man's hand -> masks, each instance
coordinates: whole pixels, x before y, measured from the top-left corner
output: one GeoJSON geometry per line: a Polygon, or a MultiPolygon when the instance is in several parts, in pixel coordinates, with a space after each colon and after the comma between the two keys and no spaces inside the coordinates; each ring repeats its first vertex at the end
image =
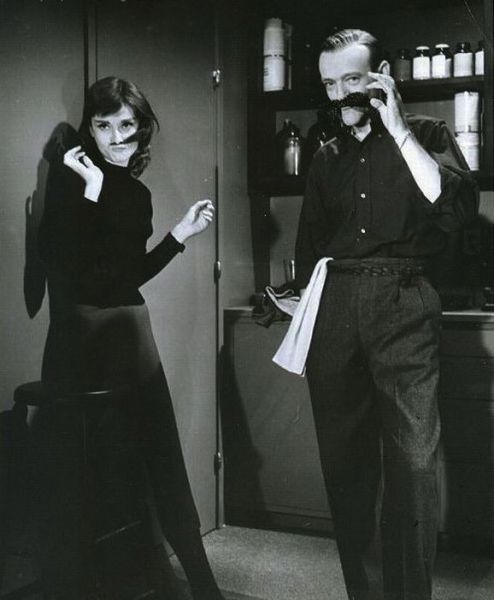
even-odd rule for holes
{"type": "Polygon", "coordinates": [[[85,181],[85,197],[97,203],[103,182],[103,173],[86,154],[81,148],[81,146],[77,146],[65,152],[63,160],[64,164],[80,176],[85,181]]]}
{"type": "Polygon", "coordinates": [[[386,103],[376,98],[370,98],[370,104],[379,111],[383,123],[390,134],[395,140],[399,147],[410,133],[410,130],[406,121],[404,105],[394,80],[391,76],[380,73],[370,72],[367,74],[375,80],[366,86],[368,90],[377,89],[382,90],[386,96],[386,103]]]}

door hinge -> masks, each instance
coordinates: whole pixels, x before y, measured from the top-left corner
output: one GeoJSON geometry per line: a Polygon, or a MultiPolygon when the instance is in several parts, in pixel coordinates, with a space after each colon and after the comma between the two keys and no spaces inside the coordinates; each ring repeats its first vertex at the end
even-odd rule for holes
{"type": "Polygon", "coordinates": [[[218,282],[221,276],[221,263],[219,260],[214,262],[214,278],[215,282],[218,282]]]}
{"type": "Polygon", "coordinates": [[[219,69],[215,69],[212,71],[212,75],[213,85],[214,89],[218,88],[221,84],[222,80],[222,76],[221,69],[217,68],[219,69]]]}
{"type": "Polygon", "coordinates": [[[218,451],[214,456],[214,466],[215,474],[219,473],[222,467],[223,463],[223,458],[222,453],[218,451]]]}

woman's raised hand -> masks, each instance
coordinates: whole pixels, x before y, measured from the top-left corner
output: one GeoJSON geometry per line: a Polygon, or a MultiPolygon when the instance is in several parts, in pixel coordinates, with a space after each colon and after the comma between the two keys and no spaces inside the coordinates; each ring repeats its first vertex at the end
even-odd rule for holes
{"type": "Polygon", "coordinates": [[[100,168],[96,166],[85,152],[79,145],[65,152],[63,160],[64,164],[80,176],[85,181],[85,197],[95,202],[98,200],[101,190],[103,182],[103,174],[100,168]]]}
{"type": "Polygon", "coordinates": [[[212,221],[214,217],[214,206],[210,200],[204,199],[205,200],[200,200],[193,204],[182,219],[173,229],[171,233],[178,242],[182,243],[190,237],[204,231],[212,221]]]}

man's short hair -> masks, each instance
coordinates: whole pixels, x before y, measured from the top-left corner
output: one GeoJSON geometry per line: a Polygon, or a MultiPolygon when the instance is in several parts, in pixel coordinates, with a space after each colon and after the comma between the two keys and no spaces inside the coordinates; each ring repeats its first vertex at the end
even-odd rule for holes
{"type": "Polygon", "coordinates": [[[376,70],[384,58],[381,44],[373,35],[366,31],[358,29],[343,29],[327,37],[322,46],[321,53],[335,51],[354,44],[363,45],[369,48],[370,56],[370,65],[372,70],[376,70]]]}

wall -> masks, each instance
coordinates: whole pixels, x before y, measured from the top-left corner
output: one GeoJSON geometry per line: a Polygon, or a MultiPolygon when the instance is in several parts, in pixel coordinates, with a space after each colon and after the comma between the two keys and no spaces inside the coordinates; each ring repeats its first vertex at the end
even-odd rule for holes
{"type": "Polygon", "coordinates": [[[2,259],[0,263],[0,278],[2,289],[0,297],[0,411],[12,405],[12,392],[20,383],[39,378],[43,345],[48,321],[46,301],[34,319],[28,316],[27,304],[32,315],[37,311],[43,298],[44,284],[39,263],[28,261],[27,302],[25,298],[23,277],[25,265],[26,229],[38,219],[42,205],[47,166],[43,156],[44,147],[59,123],[67,122],[77,127],[83,95],[83,39],[81,1],[36,3],[30,0],[3,0],[0,4],[0,80],[2,84],[0,103],[2,119],[3,148],[0,158],[0,178],[2,182],[0,210],[0,245],[2,249],[2,259]]]}

